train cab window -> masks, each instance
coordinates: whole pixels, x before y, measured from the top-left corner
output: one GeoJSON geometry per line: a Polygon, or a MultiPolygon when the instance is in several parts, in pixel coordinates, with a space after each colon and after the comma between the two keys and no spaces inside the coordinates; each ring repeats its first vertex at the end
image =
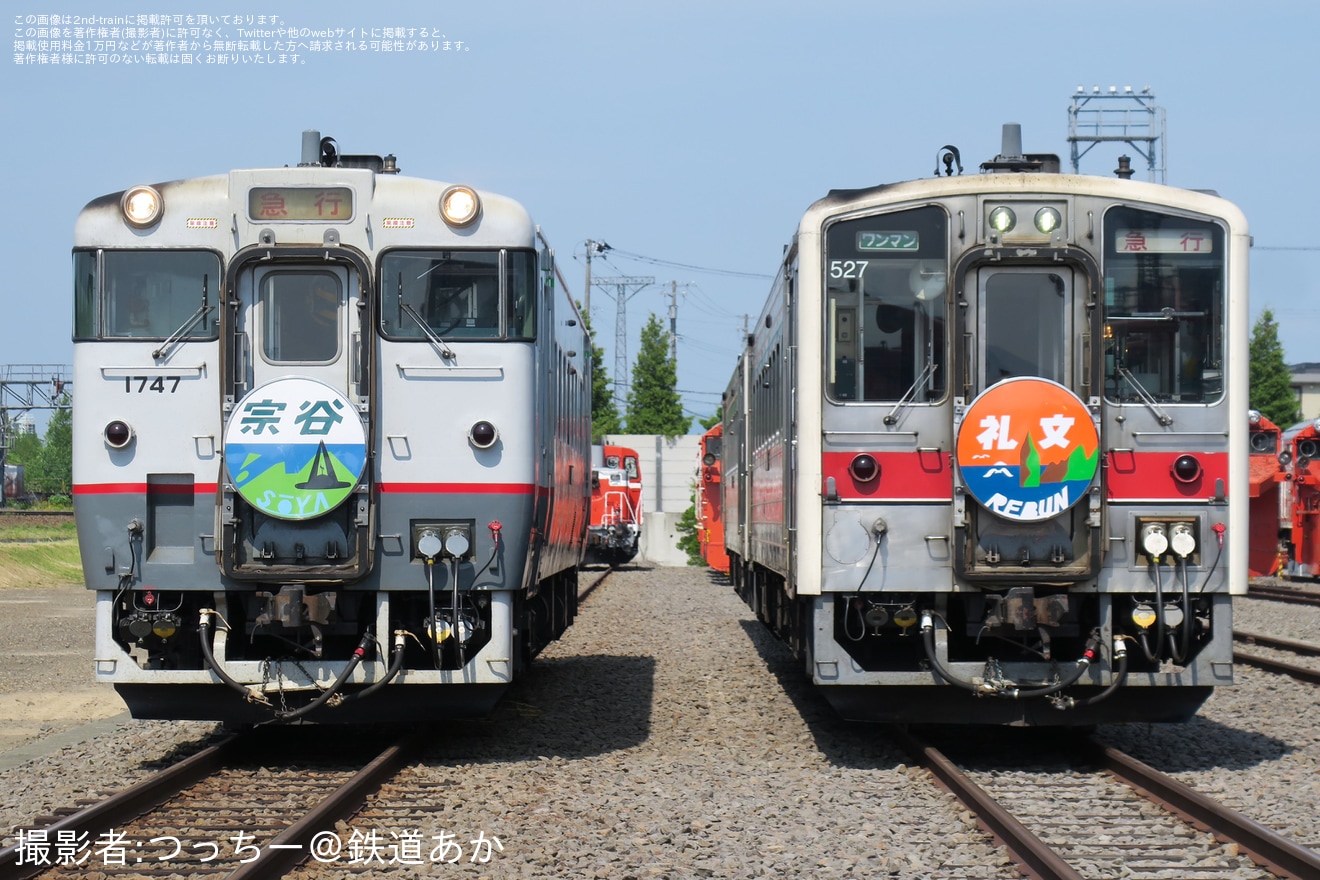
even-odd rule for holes
{"type": "Polygon", "coordinates": [[[897,401],[907,396],[915,403],[934,402],[943,396],[946,387],[947,221],[944,211],[936,207],[921,208],[841,221],[826,229],[825,279],[826,393],[833,401],[897,401]]]}
{"type": "Polygon", "coordinates": [[[219,258],[213,253],[201,251],[101,251],[81,251],[74,254],[75,290],[75,339],[164,339],[176,334],[183,339],[217,339],[216,306],[220,298],[221,269],[219,258]]]}
{"type": "Polygon", "coordinates": [[[427,331],[447,341],[508,338],[517,339],[534,338],[536,325],[536,257],[534,252],[456,251],[391,251],[381,259],[381,330],[386,337],[397,339],[427,339],[427,331]]]}
{"type": "Polygon", "coordinates": [[[1206,221],[1125,207],[1110,209],[1105,218],[1104,314],[1105,396],[1117,402],[1138,402],[1147,398],[1170,403],[1211,403],[1223,398],[1224,303],[1226,246],[1222,228],[1206,221]]]}
{"type": "Polygon", "coordinates": [[[340,281],[334,274],[327,272],[271,272],[262,278],[260,292],[263,355],[269,363],[329,363],[336,359],[339,352],[344,295],[340,281]]]}
{"type": "Polygon", "coordinates": [[[632,456],[626,456],[623,463],[623,467],[629,481],[636,481],[640,479],[640,474],[638,461],[636,457],[632,456]]]}

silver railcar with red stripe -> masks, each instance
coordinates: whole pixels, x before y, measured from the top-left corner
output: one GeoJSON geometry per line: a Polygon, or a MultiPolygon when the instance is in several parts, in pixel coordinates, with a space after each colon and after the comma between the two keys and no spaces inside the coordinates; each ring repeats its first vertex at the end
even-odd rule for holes
{"type": "Polygon", "coordinates": [[[1231,597],[1245,593],[1247,552],[1247,227],[1239,209],[1213,194],[1123,179],[1060,174],[1057,156],[1022,154],[1017,128],[1007,126],[1004,153],[973,174],[952,173],[957,151],[947,147],[944,177],[831,193],[806,211],[724,397],[724,510],[734,586],[767,625],[792,646],[812,680],[847,717],[873,720],[1083,726],[1108,720],[1184,720],[1232,676],[1231,597]]]}
{"type": "Polygon", "coordinates": [[[590,428],[588,344],[579,313],[556,279],[552,252],[519,203],[469,187],[401,176],[392,156],[340,155],[333,140],[306,132],[301,164],[137,187],[92,201],[77,219],[74,250],[75,372],[86,388],[74,413],[75,507],[87,586],[97,592],[95,678],[113,683],[136,717],[250,721],[451,717],[485,712],[534,655],[569,626],[577,607],[576,576],[588,521],[590,428]]]}

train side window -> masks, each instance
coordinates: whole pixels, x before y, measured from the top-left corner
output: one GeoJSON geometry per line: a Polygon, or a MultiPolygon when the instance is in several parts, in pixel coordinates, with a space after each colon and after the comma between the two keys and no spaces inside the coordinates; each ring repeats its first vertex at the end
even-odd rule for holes
{"type": "Polygon", "coordinates": [[[97,262],[95,252],[79,251],[73,254],[74,270],[74,340],[94,339],[97,335],[97,262]]]}
{"type": "Polygon", "coordinates": [[[530,340],[536,337],[537,282],[537,255],[529,251],[510,251],[507,255],[507,267],[506,282],[508,310],[507,322],[509,338],[530,340]]]}
{"type": "Polygon", "coordinates": [[[76,329],[80,335],[96,326],[96,335],[106,338],[163,339],[179,331],[184,339],[216,339],[218,332],[215,307],[220,299],[221,270],[219,258],[213,253],[201,251],[106,251],[101,254],[100,307],[89,314],[80,307],[87,300],[88,275],[94,275],[92,254],[85,254],[74,262],[80,277],[78,293],[80,308],[75,317],[76,329]],[[211,307],[203,313],[203,303],[211,307]]]}
{"type": "Polygon", "coordinates": [[[827,397],[838,402],[861,401],[893,402],[907,397],[917,403],[935,402],[944,396],[946,382],[947,258],[947,217],[941,208],[930,206],[836,222],[825,233],[825,365],[827,397]]]}
{"type": "Polygon", "coordinates": [[[1106,255],[1104,270],[1105,396],[1117,402],[1137,402],[1147,396],[1170,403],[1211,403],[1223,398],[1223,346],[1225,319],[1225,241],[1222,229],[1212,222],[1124,207],[1109,210],[1105,219],[1106,255]]]}

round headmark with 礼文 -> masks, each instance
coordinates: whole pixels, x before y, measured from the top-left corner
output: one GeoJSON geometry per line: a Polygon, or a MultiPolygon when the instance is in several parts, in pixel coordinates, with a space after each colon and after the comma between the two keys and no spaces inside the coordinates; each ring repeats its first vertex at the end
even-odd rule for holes
{"type": "Polygon", "coordinates": [[[955,459],[968,493],[982,506],[1003,519],[1034,523],[1054,517],[1081,501],[1095,476],[1099,465],[1099,437],[1087,405],[1065,387],[1047,379],[1024,377],[1001,381],[983,392],[970,403],[958,430],[955,459]]]}
{"type": "Polygon", "coordinates": [[[339,391],[323,382],[299,377],[284,377],[260,386],[245,395],[233,411],[226,426],[224,457],[229,477],[239,495],[259,511],[283,520],[307,520],[335,509],[353,493],[363,473],[367,456],[366,433],[355,406],[339,391]]]}

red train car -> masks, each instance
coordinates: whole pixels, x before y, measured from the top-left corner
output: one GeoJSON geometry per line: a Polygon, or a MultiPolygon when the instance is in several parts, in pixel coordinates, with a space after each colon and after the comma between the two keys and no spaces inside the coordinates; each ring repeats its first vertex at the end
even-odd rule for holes
{"type": "Polygon", "coordinates": [[[1291,455],[1281,456],[1280,429],[1270,420],[1253,409],[1249,415],[1250,428],[1249,487],[1249,522],[1250,536],[1248,562],[1249,577],[1271,576],[1278,571],[1285,558],[1284,546],[1279,533],[1289,527],[1288,516],[1289,505],[1286,463],[1291,455]]]}
{"type": "Polygon", "coordinates": [[[725,574],[730,572],[730,560],[725,544],[722,498],[722,464],[723,424],[717,424],[703,435],[700,446],[701,458],[696,493],[697,534],[702,556],[711,567],[725,574]]]}
{"type": "Polygon", "coordinates": [[[627,447],[606,444],[593,448],[591,511],[585,562],[615,566],[628,562],[638,554],[642,519],[642,477],[637,451],[627,447]]]}
{"type": "Polygon", "coordinates": [[[1280,573],[1287,577],[1320,578],[1320,424],[1320,420],[1289,429],[1281,437],[1283,448],[1281,458],[1287,459],[1289,471],[1285,478],[1290,486],[1287,522],[1288,528],[1288,556],[1280,573]]]}

